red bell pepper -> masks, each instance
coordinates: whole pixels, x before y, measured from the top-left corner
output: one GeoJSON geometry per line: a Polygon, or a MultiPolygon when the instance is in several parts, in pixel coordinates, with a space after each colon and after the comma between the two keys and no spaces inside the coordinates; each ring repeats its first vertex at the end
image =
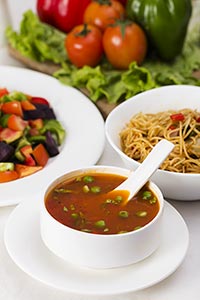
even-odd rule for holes
{"type": "Polygon", "coordinates": [[[173,114],[170,116],[171,120],[176,122],[177,121],[184,121],[185,118],[183,114],[181,113],[175,113],[177,114],[173,114]]]}
{"type": "Polygon", "coordinates": [[[38,15],[41,21],[49,24],[64,32],[69,32],[75,26],[83,23],[83,14],[87,6],[91,1],[92,0],[37,0],[36,8],[37,10],[38,15]]]}

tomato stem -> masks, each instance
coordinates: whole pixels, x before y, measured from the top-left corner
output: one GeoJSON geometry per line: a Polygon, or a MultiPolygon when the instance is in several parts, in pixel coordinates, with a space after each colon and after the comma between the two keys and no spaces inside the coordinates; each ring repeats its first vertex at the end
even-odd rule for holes
{"type": "Polygon", "coordinates": [[[100,5],[108,5],[108,6],[112,5],[111,0],[93,0],[96,2],[100,5]]]}
{"type": "Polygon", "coordinates": [[[122,18],[118,19],[117,19],[114,24],[110,24],[109,26],[114,27],[118,26],[120,27],[121,35],[122,33],[122,38],[126,37],[125,36],[125,33],[126,27],[132,24],[133,22],[130,20],[125,20],[122,18]]]}
{"type": "Polygon", "coordinates": [[[92,31],[89,29],[88,28],[88,24],[84,23],[83,25],[83,29],[79,32],[75,33],[75,36],[78,37],[83,37],[88,36],[86,35],[92,31]]]}

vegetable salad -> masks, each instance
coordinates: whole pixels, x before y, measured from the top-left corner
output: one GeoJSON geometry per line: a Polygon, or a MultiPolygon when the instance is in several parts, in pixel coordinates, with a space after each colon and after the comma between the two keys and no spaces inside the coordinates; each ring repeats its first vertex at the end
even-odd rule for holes
{"type": "Polygon", "coordinates": [[[42,169],[47,163],[49,158],[59,154],[59,146],[63,143],[65,136],[65,130],[57,119],[54,112],[47,99],[39,97],[30,96],[18,91],[9,92],[6,88],[1,88],[0,91],[0,183],[9,181],[24,177],[34,173],[42,169]]]}

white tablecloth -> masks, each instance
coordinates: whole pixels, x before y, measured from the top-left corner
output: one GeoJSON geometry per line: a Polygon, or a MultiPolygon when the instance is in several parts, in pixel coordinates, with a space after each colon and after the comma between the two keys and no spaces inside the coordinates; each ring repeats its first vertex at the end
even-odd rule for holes
{"type": "MultiPolygon", "coordinates": [[[[3,238],[5,225],[8,218],[15,206],[0,208],[0,300],[35,300],[42,299],[55,300],[77,299],[75,300],[90,299],[104,299],[147,300],[164,300],[168,299],[185,300],[191,299],[195,300],[199,299],[200,291],[200,238],[199,234],[200,222],[200,201],[189,202],[173,201],[169,201],[181,214],[185,220],[188,226],[190,235],[190,245],[186,256],[180,267],[169,277],[158,284],[144,290],[124,295],[106,297],[78,296],[54,289],[33,279],[16,266],[8,254],[5,247],[3,238]]],[[[7,54],[6,43],[4,36],[4,29],[10,22],[5,0],[0,0],[0,65],[12,65],[22,67],[22,65],[7,54]]],[[[104,164],[124,166],[117,156],[107,144],[105,150],[98,163],[104,164]]],[[[15,8],[22,0],[12,1],[15,8]]]]}

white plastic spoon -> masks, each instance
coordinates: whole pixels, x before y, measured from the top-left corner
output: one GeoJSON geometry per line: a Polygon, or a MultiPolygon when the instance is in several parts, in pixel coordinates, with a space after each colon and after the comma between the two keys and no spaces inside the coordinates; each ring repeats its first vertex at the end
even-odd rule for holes
{"type": "Polygon", "coordinates": [[[121,184],[112,191],[121,190],[126,190],[130,193],[128,197],[127,201],[131,199],[144,185],[149,179],[152,175],[159,167],[169,154],[172,150],[174,148],[174,144],[170,142],[167,140],[163,139],[158,143],[156,145],[149,154],[146,158],[136,170],[132,172],[130,176],[121,184]]]}

